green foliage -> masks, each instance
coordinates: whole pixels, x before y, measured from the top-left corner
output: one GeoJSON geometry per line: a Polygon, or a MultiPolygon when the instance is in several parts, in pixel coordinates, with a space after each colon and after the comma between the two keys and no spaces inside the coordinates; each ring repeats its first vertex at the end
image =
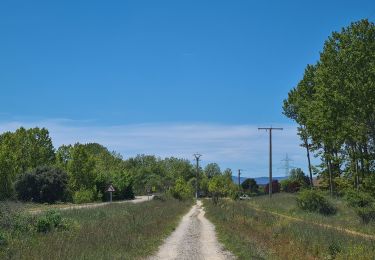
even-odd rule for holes
{"type": "Polygon", "coordinates": [[[216,163],[210,163],[205,167],[204,172],[205,174],[209,179],[214,177],[215,176],[221,175],[221,171],[219,165],[216,163]]]}
{"type": "Polygon", "coordinates": [[[5,233],[3,233],[0,229],[0,247],[8,245],[7,244],[7,239],[5,233]]]}
{"type": "Polygon", "coordinates": [[[308,187],[310,184],[310,180],[300,168],[295,168],[290,171],[290,174],[289,179],[293,181],[299,182],[302,188],[304,187],[308,187]]]}
{"type": "Polygon", "coordinates": [[[284,102],[284,114],[299,124],[298,131],[304,146],[321,158],[320,175],[329,188],[338,195],[342,195],[342,189],[367,186],[372,191],[375,183],[370,184],[368,180],[373,178],[375,162],[375,129],[374,124],[375,104],[375,72],[374,68],[375,52],[375,25],[365,19],[353,23],[338,32],[333,32],[330,37],[326,40],[318,62],[314,65],[308,65],[301,80],[296,87],[289,92],[288,97],[284,102]],[[339,181],[343,178],[349,181],[339,181]]]}
{"type": "Polygon", "coordinates": [[[210,179],[208,185],[208,190],[212,197],[213,201],[215,205],[218,201],[220,197],[230,196],[231,197],[236,199],[238,190],[237,186],[233,183],[231,176],[230,177],[226,175],[216,175],[210,179]]]}
{"type": "Polygon", "coordinates": [[[363,223],[368,223],[372,221],[375,221],[375,200],[371,195],[371,194],[365,192],[352,190],[347,190],[345,196],[345,198],[349,206],[353,207],[363,223]]]}
{"type": "Polygon", "coordinates": [[[76,191],[73,196],[73,202],[77,204],[87,203],[92,202],[95,200],[95,196],[96,194],[94,189],[81,189],[77,191],[76,191]]]}
{"type": "Polygon", "coordinates": [[[259,191],[259,187],[256,182],[255,179],[249,178],[242,182],[241,186],[244,191],[250,193],[258,193],[259,191]]]}
{"type": "Polygon", "coordinates": [[[300,189],[308,187],[310,184],[310,180],[304,173],[300,168],[291,169],[289,178],[281,181],[280,183],[282,191],[287,192],[294,193],[299,191],[300,189]]]}
{"type": "Polygon", "coordinates": [[[95,176],[94,171],[95,165],[95,161],[86,150],[84,145],[80,144],[75,144],[71,149],[70,153],[71,158],[67,164],[67,169],[69,176],[69,185],[71,191],[77,191],[81,189],[85,189],[92,188],[95,184],[95,176]]]}
{"type": "Polygon", "coordinates": [[[53,210],[46,212],[45,215],[38,218],[36,224],[36,228],[38,232],[46,233],[53,230],[55,228],[56,228],[60,226],[62,222],[62,218],[60,214],[56,211],[51,211],[53,210]]]}
{"type": "Polygon", "coordinates": [[[297,199],[297,203],[298,207],[304,210],[308,211],[315,212],[325,215],[331,215],[336,213],[336,208],[326,199],[322,193],[315,190],[302,190],[298,195],[297,199]]]}
{"type": "Polygon", "coordinates": [[[30,172],[20,175],[15,185],[15,190],[16,190],[18,199],[25,201],[44,202],[52,203],[56,201],[60,201],[64,200],[66,193],[68,179],[67,178],[67,174],[63,171],[59,169],[48,166],[44,166],[42,167],[38,167],[34,170],[30,172]]]}
{"type": "Polygon", "coordinates": [[[298,181],[289,179],[285,179],[280,181],[281,189],[282,191],[292,193],[298,192],[301,188],[301,183],[298,181]]]}
{"type": "Polygon", "coordinates": [[[363,222],[364,223],[368,223],[371,221],[375,221],[375,205],[373,204],[369,205],[371,206],[361,207],[356,208],[356,212],[363,222]]]}
{"type": "Polygon", "coordinates": [[[23,173],[42,165],[53,165],[55,158],[54,150],[51,139],[48,132],[45,128],[36,128],[26,129],[21,127],[14,132],[7,132],[0,135],[0,200],[10,198],[14,195],[13,183],[19,174],[23,173]]]}
{"type": "Polygon", "coordinates": [[[192,186],[187,183],[182,177],[178,178],[174,186],[169,191],[173,198],[180,200],[186,200],[193,197],[193,190],[192,186]]]}
{"type": "Polygon", "coordinates": [[[65,221],[68,221],[68,232],[60,232],[61,227],[53,228],[48,233],[38,232],[17,235],[12,233],[7,235],[8,243],[6,247],[0,249],[0,259],[109,259],[113,258],[122,259],[146,259],[152,252],[156,252],[158,247],[169,234],[175,229],[181,218],[192,205],[191,201],[182,202],[174,199],[168,199],[164,201],[151,201],[137,204],[129,203],[113,204],[100,208],[61,211],[62,225],[65,226],[65,221]]]}
{"type": "Polygon", "coordinates": [[[345,198],[349,206],[354,207],[365,207],[369,206],[373,203],[375,202],[374,198],[370,195],[370,194],[359,191],[351,190],[347,190],[345,196],[345,198]]]}
{"type": "MultiPolygon", "coordinates": [[[[367,259],[373,259],[375,254],[374,241],[364,237],[343,232],[342,229],[355,229],[352,227],[362,228],[361,231],[373,235],[374,226],[370,225],[365,226],[355,221],[355,216],[351,210],[346,211],[353,215],[354,219],[346,220],[349,222],[342,222],[343,211],[334,216],[322,216],[315,214],[311,214],[295,208],[295,194],[280,193],[274,195],[271,200],[266,196],[258,196],[249,201],[241,201],[221,200],[217,206],[204,199],[205,215],[215,226],[219,240],[232,252],[240,259],[367,259]],[[332,228],[328,228],[328,223],[332,224],[332,228]],[[297,217],[301,221],[293,221],[297,217]],[[319,223],[327,225],[322,227],[319,223]]],[[[340,201],[333,201],[341,206],[346,206],[340,201]]]]}

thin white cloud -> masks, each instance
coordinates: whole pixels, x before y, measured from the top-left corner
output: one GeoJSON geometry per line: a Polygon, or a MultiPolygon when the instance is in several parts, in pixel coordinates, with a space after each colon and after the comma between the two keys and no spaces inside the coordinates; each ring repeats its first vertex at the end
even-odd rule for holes
{"type": "MultiPolygon", "coordinates": [[[[27,128],[36,126],[48,128],[55,147],[65,144],[96,142],[122,154],[126,158],[141,154],[152,154],[162,157],[180,157],[192,160],[192,154],[196,152],[203,154],[202,161],[204,165],[210,162],[218,162],[222,168],[230,167],[234,171],[239,168],[246,169],[244,176],[266,176],[268,172],[268,161],[269,137],[267,132],[258,130],[259,125],[236,125],[204,124],[184,123],[123,125],[113,126],[102,126],[90,125],[90,121],[52,120],[36,122],[0,122],[0,132],[13,131],[22,126],[27,128]]],[[[294,161],[290,164],[306,169],[305,150],[299,146],[300,142],[296,133],[296,125],[282,125],[284,131],[273,131],[273,162],[275,175],[283,175],[284,170],[280,169],[281,161],[287,152],[294,161]]]]}

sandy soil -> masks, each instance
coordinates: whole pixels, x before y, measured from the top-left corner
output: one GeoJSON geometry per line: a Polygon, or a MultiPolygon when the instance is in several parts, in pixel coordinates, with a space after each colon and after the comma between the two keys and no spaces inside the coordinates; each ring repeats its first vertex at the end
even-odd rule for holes
{"type": "Polygon", "coordinates": [[[224,250],[222,246],[217,239],[214,226],[204,215],[205,213],[201,201],[197,201],[197,204],[193,206],[191,210],[184,216],[176,230],[168,237],[155,256],[153,256],[148,260],[171,259],[210,259],[214,260],[225,259],[235,259],[233,254],[224,250]]]}

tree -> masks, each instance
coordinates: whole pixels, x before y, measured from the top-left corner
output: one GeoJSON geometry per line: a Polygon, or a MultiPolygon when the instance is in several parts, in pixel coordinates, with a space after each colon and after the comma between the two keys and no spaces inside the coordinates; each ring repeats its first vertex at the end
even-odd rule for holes
{"type": "Polygon", "coordinates": [[[13,195],[14,190],[13,189],[13,182],[17,173],[14,163],[14,156],[12,148],[14,147],[13,142],[13,134],[9,132],[0,135],[0,199],[3,200],[9,198],[13,195]]]}
{"type": "Polygon", "coordinates": [[[67,164],[67,169],[69,176],[69,186],[71,191],[77,191],[81,189],[92,189],[95,185],[95,176],[94,172],[95,164],[95,160],[90,156],[86,150],[84,145],[76,143],[71,149],[70,152],[70,159],[67,164]]]}
{"type": "Polygon", "coordinates": [[[169,193],[175,198],[181,200],[185,200],[191,198],[193,195],[193,187],[187,183],[184,179],[180,177],[180,178],[177,179],[175,184],[174,187],[170,188],[169,193]]]}
{"type": "Polygon", "coordinates": [[[53,145],[47,129],[43,128],[42,129],[38,128],[26,129],[22,127],[13,132],[7,132],[0,135],[0,177],[1,181],[0,188],[0,199],[3,199],[11,197],[13,193],[13,184],[18,175],[27,171],[29,171],[39,166],[47,165],[51,165],[54,163],[55,157],[53,145]]]}
{"type": "Polygon", "coordinates": [[[213,202],[215,205],[217,203],[220,197],[223,197],[231,195],[236,192],[237,192],[238,187],[233,183],[231,176],[230,177],[226,175],[214,175],[209,181],[208,186],[208,190],[212,196],[213,202]]]}
{"type": "MultiPolygon", "coordinates": [[[[322,161],[320,174],[333,195],[338,178],[347,178],[357,189],[374,173],[375,167],[375,65],[375,25],[365,19],[351,24],[339,32],[335,32],[326,40],[318,62],[314,65],[308,65],[302,79],[297,86],[290,91],[287,98],[284,102],[284,114],[299,124],[298,132],[307,150],[308,160],[310,151],[314,152],[316,156],[320,156],[322,161]]],[[[312,180],[311,167],[309,162],[310,184],[312,180]]]]}
{"type": "Polygon", "coordinates": [[[310,182],[309,178],[308,178],[302,170],[303,169],[297,168],[290,170],[290,174],[289,179],[293,180],[291,181],[296,181],[300,183],[301,185],[301,186],[305,187],[309,186],[310,182]]]}
{"type": "Polygon", "coordinates": [[[257,184],[255,180],[256,179],[249,178],[247,179],[246,180],[242,182],[241,186],[244,191],[247,191],[253,193],[258,193],[259,186],[257,184]]]}
{"type": "Polygon", "coordinates": [[[221,175],[221,171],[219,165],[216,163],[211,163],[207,165],[204,170],[205,175],[209,178],[209,179],[215,176],[221,175]]]}
{"type": "Polygon", "coordinates": [[[52,203],[56,201],[63,201],[65,198],[67,186],[67,174],[63,171],[57,168],[54,168],[50,166],[41,166],[43,167],[38,167],[34,170],[26,173],[19,176],[17,181],[15,187],[17,194],[18,199],[25,201],[44,202],[52,203]]]}
{"type": "Polygon", "coordinates": [[[224,170],[223,175],[228,176],[226,177],[232,178],[233,173],[231,169],[228,168],[224,170]]]}

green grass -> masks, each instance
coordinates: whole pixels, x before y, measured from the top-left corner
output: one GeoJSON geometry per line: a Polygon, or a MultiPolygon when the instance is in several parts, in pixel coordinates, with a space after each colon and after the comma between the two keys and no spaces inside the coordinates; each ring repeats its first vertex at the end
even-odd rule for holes
{"type": "Polygon", "coordinates": [[[173,231],[182,215],[186,213],[193,202],[181,202],[174,200],[153,201],[136,204],[114,204],[99,208],[71,210],[61,212],[62,217],[74,223],[68,231],[55,231],[44,234],[33,231],[23,232],[17,232],[13,230],[6,230],[8,241],[7,245],[0,246],[0,259],[118,259],[138,259],[153,254],[164,239],[173,231]]]}
{"type": "MultiPolygon", "coordinates": [[[[216,206],[209,200],[204,201],[208,218],[216,225],[219,239],[226,247],[241,259],[357,259],[375,259],[375,241],[341,232],[334,229],[297,221],[270,213],[270,211],[303,218],[313,222],[326,221],[321,224],[343,225],[357,216],[343,205],[338,210],[338,215],[327,217],[309,213],[301,212],[296,208],[295,195],[285,194],[279,194],[270,201],[266,195],[250,201],[239,201],[223,200],[216,206]],[[265,211],[256,210],[254,206],[264,209],[265,211]],[[345,209],[343,213],[339,213],[343,209],[345,209]],[[350,217],[349,221],[344,218],[350,217]]],[[[354,226],[359,229],[368,231],[365,233],[371,233],[372,226],[362,224],[358,221],[354,226]]]]}
{"type": "Polygon", "coordinates": [[[370,223],[366,225],[363,224],[360,218],[352,207],[349,207],[345,201],[339,198],[333,198],[327,197],[337,209],[335,216],[325,216],[317,213],[307,212],[302,210],[297,207],[295,194],[285,193],[280,193],[278,194],[274,194],[272,199],[270,200],[268,196],[261,196],[252,198],[249,203],[257,208],[288,215],[308,221],[330,225],[364,233],[372,235],[375,235],[375,223],[370,223]]]}

